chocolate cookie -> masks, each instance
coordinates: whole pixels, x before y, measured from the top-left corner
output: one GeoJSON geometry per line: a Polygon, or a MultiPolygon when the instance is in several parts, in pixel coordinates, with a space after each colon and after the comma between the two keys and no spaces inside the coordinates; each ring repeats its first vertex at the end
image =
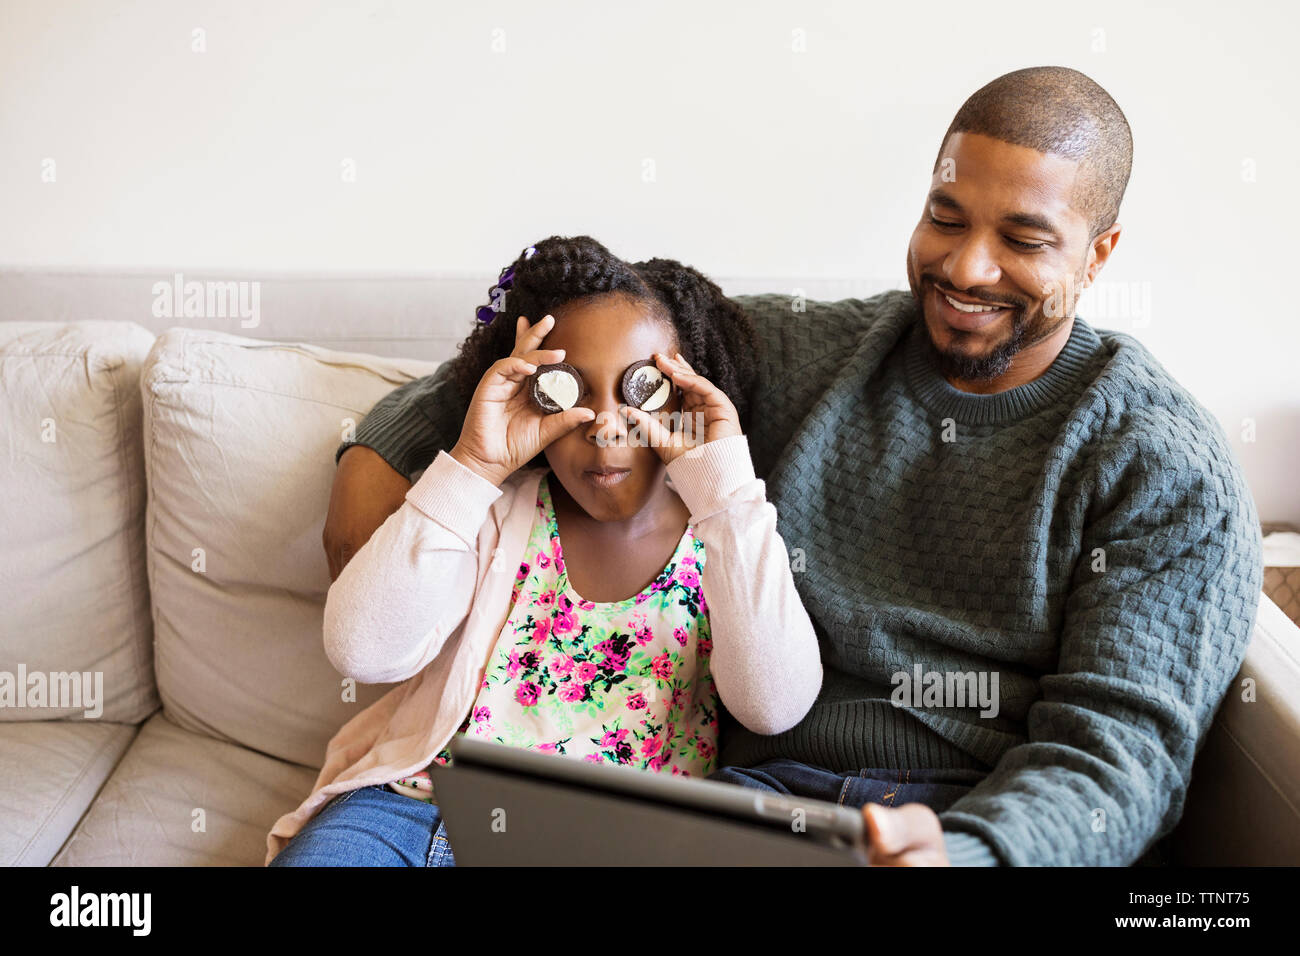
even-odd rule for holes
{"type": "Polygon", "coordinates": [[[528,382],[529,393],[533,403],[545,413],[557,413],[574,407],[583,391],[583,380],[577,369],[565,362],[538,366],[528,382]]]}
{"type": "Polygon", "coordinates": [[[648,412],[659,410],[667,404],[672,391],[672,383],[657,366],[653,360],[642,360],[628,367],[623,376],[621,386],[624,399],[628,405],[648,412]]]}

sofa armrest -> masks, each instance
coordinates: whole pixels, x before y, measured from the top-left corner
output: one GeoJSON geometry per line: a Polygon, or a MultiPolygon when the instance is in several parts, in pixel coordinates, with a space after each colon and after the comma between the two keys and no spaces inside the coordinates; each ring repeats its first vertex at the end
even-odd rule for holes
{"type": "Polygon", "coordinates": [[[1184,865],[1228,866],[1245,865],[1300,865],[1300,629],[1266,595],[1262,595],[1256,622],[1241,670],[1231,684],[1194,765],[1183,817],[1166,844],[1172,861],[1184,865]],[[1246,679],[1254,679],[1253,701],[1246,692],[1246,679]]]}

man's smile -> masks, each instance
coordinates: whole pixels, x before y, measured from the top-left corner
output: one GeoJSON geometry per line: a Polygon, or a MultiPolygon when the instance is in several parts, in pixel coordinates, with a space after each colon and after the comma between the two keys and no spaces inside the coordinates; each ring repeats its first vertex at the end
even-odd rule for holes
{"type": "Polygon", "coordinates": [[[977,331],[992,324],[1005,315],[1014,311],[1015,307],[997,303],[990,303],[965,295],[941,289],[932,283],[933,297],[938,316],[949,326],[960,331],[977,331]]]}

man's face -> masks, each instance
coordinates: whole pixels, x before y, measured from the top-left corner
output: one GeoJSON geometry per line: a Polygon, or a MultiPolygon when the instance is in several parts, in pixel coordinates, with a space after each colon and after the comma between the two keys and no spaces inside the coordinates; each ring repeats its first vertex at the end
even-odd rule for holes
{"type": "Polygon", "coordinates": [[[1086,215],[1070,205],[1080,165],[1073,161],[977,134],[955,133],[945,144],[922,215],[908,245],[907,270],[911,290],[922,310],[932,349],[946,377],[971,381],[995,379],[1007,372],[1016,354],[1050,336],[1073,317],[1076,299],[1095,271],[1086,215]]]}

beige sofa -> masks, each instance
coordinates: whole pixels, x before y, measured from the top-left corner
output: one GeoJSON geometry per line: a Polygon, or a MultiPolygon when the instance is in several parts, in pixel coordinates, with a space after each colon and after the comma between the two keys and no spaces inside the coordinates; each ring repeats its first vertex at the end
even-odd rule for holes
{"type": "MultiPolygon", "coordinates": [[[[0,708],[0,861],[10,865],[262,865],[267,830],[310,791],[331,733],[388,687],[350,687],[328,663],[321,647],[321,615],[329,578],[320,541],[337,443],[380,396],[436,365],[179,328],[155,334],[127,321],[0,322],[0,528],[0,580],[9,603],[0,625],[0,673],[92,674],[77,700],[71,682],[54,678],[60,693],[0,708]]],[[[1264,597],[1247,659],[1198,758],[1183,823],[1162,846],[1171,860],[1193,863],[1300,863],[1300,631],[1264,597]],[[1243,700],[1242,679],[1253,679],[1254,701],[1243,700]]]]}

